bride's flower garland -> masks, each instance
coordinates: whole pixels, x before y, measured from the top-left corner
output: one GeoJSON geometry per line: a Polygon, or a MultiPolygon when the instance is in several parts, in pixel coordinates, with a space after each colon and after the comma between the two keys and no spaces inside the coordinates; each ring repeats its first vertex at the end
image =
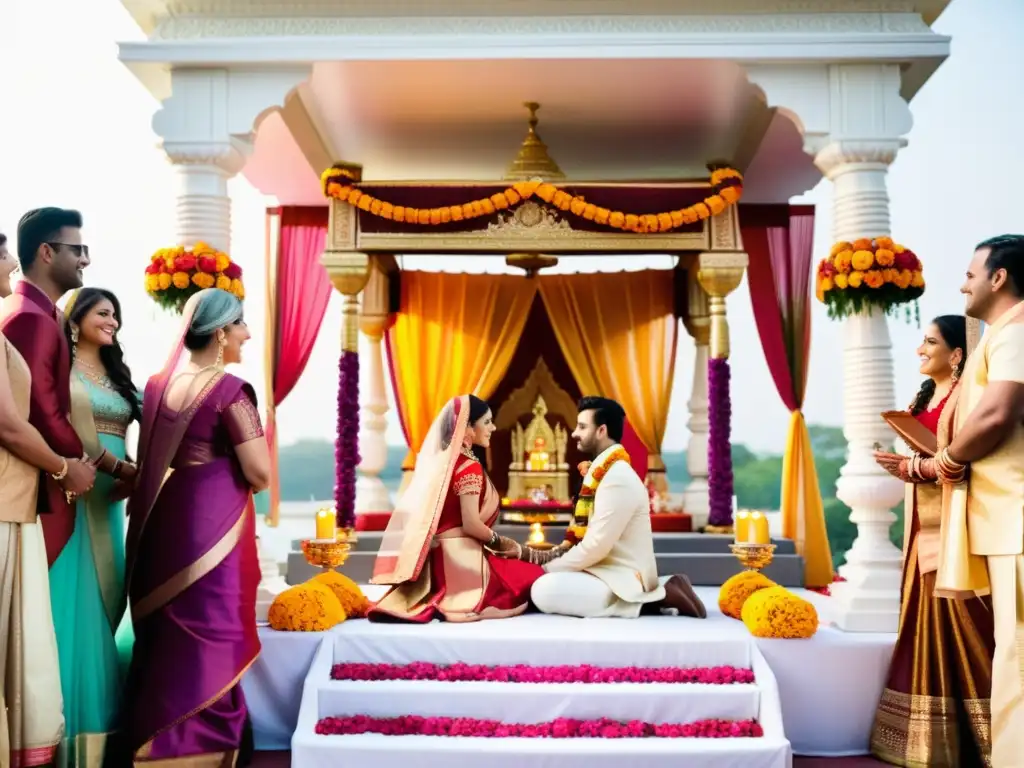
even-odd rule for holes
{"type": "Polygon", "coordinates": [[[610,452],[596,467],[590,462],[580,462],[579,469],[584,478],[580,492],[575,505],[572,523],[567,530],[565,542],[572,546],[582,540],[586,532],[593,509],[597,489],[612,465],[619,461],[630,462],[630,458],[625,449],[620,446],[610,452]]]}
{"type": "Polygon", "coordinates": [[[572,194],[540,179],[515,183],[501,192],[465,204],[422,209],[389,203],[362,192],[351,171],[335,166],[323,171],[321,183],[324,196],[346,202],[361,210],[388,220],[421,225],[440,225],[491,215],[499,211],[512,208],[534,196],[560,210],[610,228],[637,233],[662,233],[718,215],[739,200],[743,191],[743,178],[741,172],[729,167],[712,169],[710,177],[711,194],[702,201],[685,208],[654,214],[630,214],[601,207],[587,202],[584,196],[572,194]]]}

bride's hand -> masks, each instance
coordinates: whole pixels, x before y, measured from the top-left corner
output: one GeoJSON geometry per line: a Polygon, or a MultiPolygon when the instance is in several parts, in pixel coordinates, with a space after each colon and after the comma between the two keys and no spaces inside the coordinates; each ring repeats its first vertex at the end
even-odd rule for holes
{"type": "Polygon", "coordinates": [[[888,473],[894,477],[904,482],[911,482],[908,469],[908,459],[902,455],[888,452],[875,451],[873,455],[877,463],[888,473]]]}

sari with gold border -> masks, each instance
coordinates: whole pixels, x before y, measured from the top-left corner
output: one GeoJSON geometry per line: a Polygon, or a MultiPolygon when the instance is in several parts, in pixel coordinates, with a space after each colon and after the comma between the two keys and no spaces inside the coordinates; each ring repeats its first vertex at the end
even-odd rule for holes
{"type": "MultiPolygon", "coordinates": [[[[991,745],[989,700],[992,680],[993,626],[990,599],[972,592],[950,600],[935,593],[943,526],[947,524],[951,489],[927,483],[907,484],[905,503],[904,563],[899,628],[893,657],[872,730],[871,751],[879,759],[898,766],[990,766],[991,745]]],[[[936,428],[939,450],[949,445],[960,389],[955,387],[943,405],[917,416],[928,428],[936,428]]]]}
{"type": "MultiPolygon", "coordinates": [[[[127,580],[135,642],[125,693],[123,721],[127,749],[135,765],[200,768],[233,766],[251,734],[240,679],[260,654],[255,608],[259,574],[251,486],[243,474],[233,447],[263,435],[252,387],[235,376],[218,371],[198,385],[195,397],[174,411],[166,403],[166,394],[181,361],[184,330],[166,367],[147,384],[139,451],[140,462],[136,485],[128,503],[127,580]]],[[[199,293],[187,304],[183,326],[188,329],[199,293]]]]}

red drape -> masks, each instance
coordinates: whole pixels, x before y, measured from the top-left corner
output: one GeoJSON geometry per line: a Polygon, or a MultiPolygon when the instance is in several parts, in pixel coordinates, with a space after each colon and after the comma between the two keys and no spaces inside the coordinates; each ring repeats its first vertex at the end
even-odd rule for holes
{"type": "Polygon", "coordinates": [[[279,507],[280,495],[277,462],[276,408],[285,400],[300,378],[310,356],[327,308],[331,291],[331,283],[320,261],[326,242],[328,223],[328,207],[287,207],[280,208],[280,225],[276,265],[268,271],[268,292],[273,300],[268,304],[270,336],[268,340],[268,379],[273,391],[267,393],[268,402],[266,431],[272,459],[272,476],[270,490],[270,519],[276,521],[279,507]]]}
{"type": "Polygon", "coordinates": [[[749,258],[748,281],[755,319],[767,363],[780,396],[791,413],[782,477],[782,503],[783,535],[794,540],[805,561],[805,583],[809,586],[825,586],[832,581],[831,556],[809,434],[801,410],[806,389],[810,335],[810,279],[813,256],[814,207],[810,206],[746,205],[740,208],[742,239],[749,258]]]}

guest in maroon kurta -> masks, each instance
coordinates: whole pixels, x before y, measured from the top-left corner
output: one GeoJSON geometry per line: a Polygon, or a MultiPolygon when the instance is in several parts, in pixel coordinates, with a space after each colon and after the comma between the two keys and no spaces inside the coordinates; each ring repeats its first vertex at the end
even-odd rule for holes
{"type": "MultiPolygon", "coordinates": [[[[89,263],[88,247],[81,242],[82,219],[78,212],[54,208],[45,208],[28,212],[18,225],[18,254],[24,278],[5,301],[0,316],[0,331],[21,354],[32,373],[30,421],[54,452],[70,460],[83,457],[83,446],[70,423],[70,357],[55,302],[66,293],[82,286],[82,272],[89,263]]],[[[48,564],[52,565],[70,537],[74,526],[74,506],[67,498],[60,482],[47,475],[41,475],[38,509],[46,546],[48,564]]]]}

